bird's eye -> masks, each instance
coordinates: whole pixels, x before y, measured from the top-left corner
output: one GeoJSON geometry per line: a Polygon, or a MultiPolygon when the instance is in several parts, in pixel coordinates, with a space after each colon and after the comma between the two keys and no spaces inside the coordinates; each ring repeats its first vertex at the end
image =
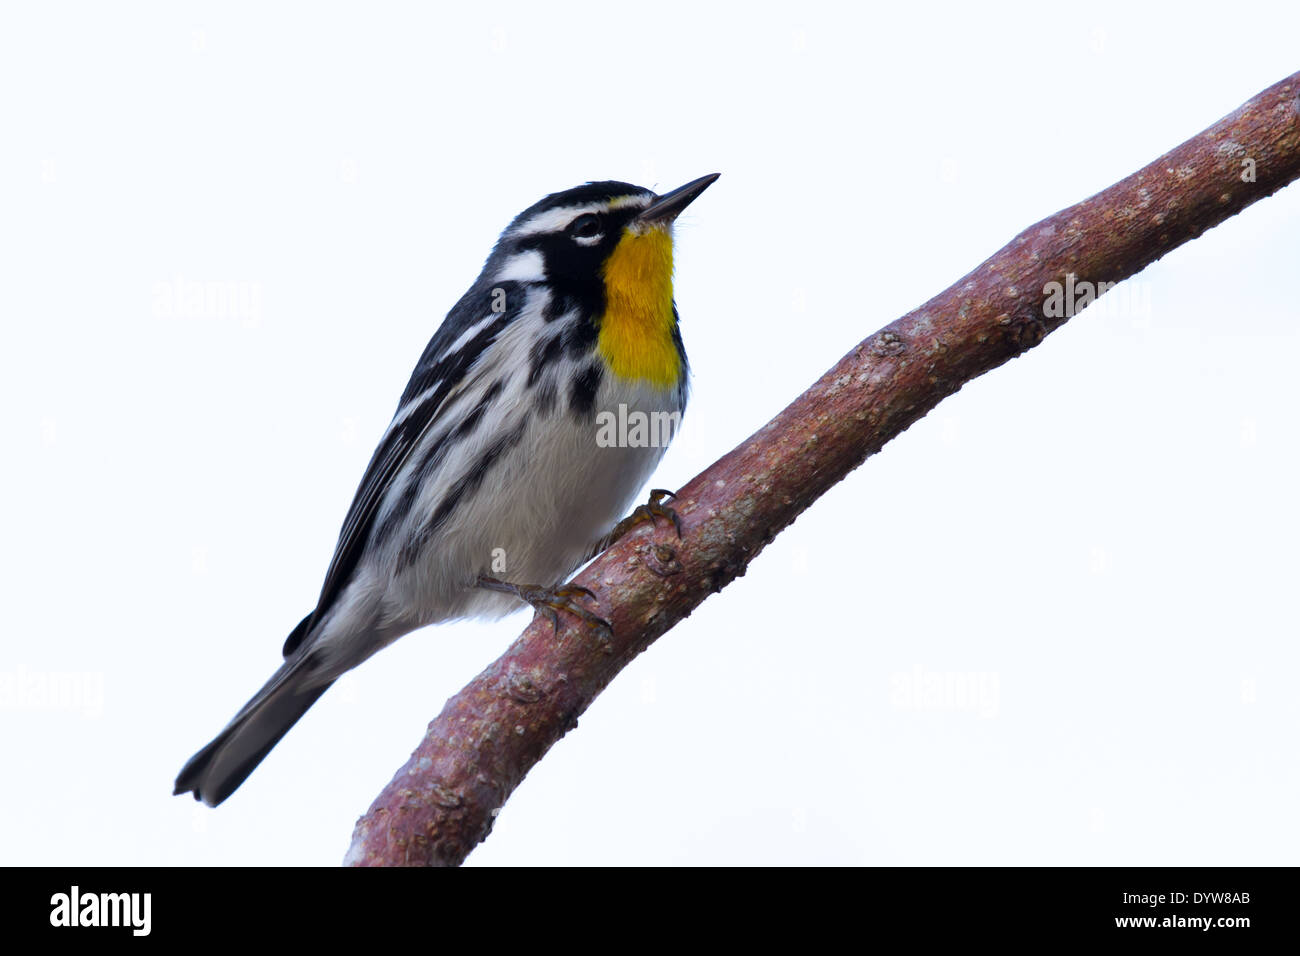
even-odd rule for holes
{"type": "Polygon", "coordinates": [[[594,214],[584,214],[573,221],[569,228],[570,235],[575,239],[584,240],[591,240],[599,238],[602,233],[600,218],[594,214]]]}

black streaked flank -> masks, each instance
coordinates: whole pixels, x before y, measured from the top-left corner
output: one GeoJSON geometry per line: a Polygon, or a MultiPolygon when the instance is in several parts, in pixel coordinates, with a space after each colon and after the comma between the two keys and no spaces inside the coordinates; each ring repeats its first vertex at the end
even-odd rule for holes
{"type": "Polygon", "coordinates": [[[553,377],[548,377],[535,392],[534,398],[539,414],[548,415],[554,411],[558,400],[558,390],[553,377]]]}
{"type": "Polygon", "coordinates": [[[594,408],[597,394],[603,378],[603,372],[599,364],[592,362],[585,367],[576,377],[573,381],[570,394],[570,410],[581,416],[586,416],[591,414],[594,408]]]}
{"type": "Polygon", "coordinates": [[[475,407],[456,428],[451,434],[450,440],[458,440],[464,437],[475,429],[496,397],[504,388],[504,380],[497,379],[486,391],[481,399],[475,407]]]}
{"type": "Polygon", "coordinates": [[[557,332],[548,339],[540,340],[535,344],[530,353],[530,369],[526,385],[530,387],[536,384],[542,374],[559,356],[563,346],[563,333],[557,332]]]}
{"type": "Polygon", "coordinates": [[[430,518],[403,546],[400,558],[400,567],[404,568],[415,562],[421,554],[424,544],[448,518],[464,496],[478,487],[503,453],[521,441],[527,425],[526,419],[515,428],[491,444],[447,493],[430,518]]]}
{"type": "Polygon", "coordinates": [[[428,345],[400,400],[396,414],[401,414],[411,402],[419,401],[400,423],[392,424],[374,453],[346,517],[312,620],[320,620],[345,588],[367,546],[384,495],[431,423],[448,393],[465,379],[467,372],[522,310],[527,294],[519,283],[501,283],[491,286],[478,284],[463,296],[428,345]],[[439,360],[438,356],[478,322],[491,315],[497,316],[458,350],[439,360]],[[491,311],[493,288],[505,288],[506,310],[497,314],[491,311]]]}
{"type": "Polygon", "coordinates": [[[411,513],[421,488],[433,480],[435,474],[450,451],[473,432],[482,421],[489,407],[505,386],[504,380],[498,380],[491,385],[474,409],[470,411],[456,428],[436,442],[429,448],[421,461],[412,469],[399,501],[387,514],[374,533],[374,540],[381,542],[389,540],[398,531],[403,520],[411,513]]]}

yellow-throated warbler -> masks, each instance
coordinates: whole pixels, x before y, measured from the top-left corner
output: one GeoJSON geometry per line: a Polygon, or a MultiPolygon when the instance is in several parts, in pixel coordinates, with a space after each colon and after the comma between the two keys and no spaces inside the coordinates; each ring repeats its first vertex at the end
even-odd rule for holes
{"type": "Polygon", "coordinates": [[[501,616],[525,601],[553,617],[560,608],[598,627],[605,623],[574,600],[590,592],[556,586],[631,521],[666,513],[657,496],[616,527],[661,458],[671,430],[652,426],[678,420],[687,399],[687,365],[672,292],[672,225],[677,215],[718,177],[714,173],[663,195],[621,182],[596,182],[548,196],[519,215],[501,236],[477,280],[451,310],[421,356],[346,516],[317,605],[287,637],[282,666],[218,736],[185,765],[174,786],[213,807],[229,796],[335,679],[402,635],[431,623],[469,616],[501,616]]]}

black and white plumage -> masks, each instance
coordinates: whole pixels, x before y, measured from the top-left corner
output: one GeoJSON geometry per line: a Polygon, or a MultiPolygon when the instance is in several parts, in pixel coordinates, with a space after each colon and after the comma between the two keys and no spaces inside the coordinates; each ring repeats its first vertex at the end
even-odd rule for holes
{"type": "Polygon", "coordinates": [[[663,196],[625,183],[597,182],[549,196],[520,214],[503,233],[477,280],[449,313],[426,347],[363,477],[345,521],[316,606],[284,642],[284,664],[211,743],[188,761],[174,787],[214,807],[228,797],[335,679],[402,635],[429,624],[470,616],[499,616],[521,607],[515,596],[475,585],[486,573],[518,583],[556,584],[591,557],[596,544],[627,512],[666,450],[662,444],[606,444],[595,440],[600,415],[680,416],[687,399],[687,366],[671,297],[671,222],[717,176],[704,178],[663,196]],[[668,276],[657,275],[666,243],[668,276]]]}

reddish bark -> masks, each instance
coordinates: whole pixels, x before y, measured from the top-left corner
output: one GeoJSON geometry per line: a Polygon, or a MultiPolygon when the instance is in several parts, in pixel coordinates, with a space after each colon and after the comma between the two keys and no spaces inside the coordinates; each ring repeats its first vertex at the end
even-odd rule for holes
{"type": "Polygon", "coordinates": [[[757,553],[827,489],[966,382],[1031,348],[1070,317],[1048,308],[1048,283],[1120,282],[1170,251],[1300,176],[1300,77],[1299,72],[1263,92],[1213,126],[1112,187],[1032,226],[946,291],[863,341],[776,418],[685,486],[674,503],[684,526],[680,542],[664,527],[634,531],[597,559],[575,581],[597,593],[600,611],[613,625],[615,638],[606,647],[565,619],[558,640],[545,619],[535,619],[508,651],[447,703],[410,759],[358,822],[346,862],[355,865],[456,865],[489,833],[494,815],[525,775],[624,666],[707,597],[741,574],[757,553]]]}

